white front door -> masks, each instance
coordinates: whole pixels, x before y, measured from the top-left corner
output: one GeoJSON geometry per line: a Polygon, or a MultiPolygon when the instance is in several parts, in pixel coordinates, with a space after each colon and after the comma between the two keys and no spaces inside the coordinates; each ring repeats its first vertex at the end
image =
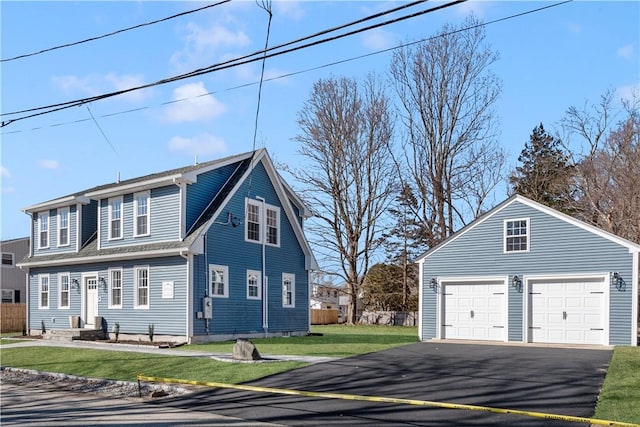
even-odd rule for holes
{"type": "Polygon", "coordinates": [[[604,344],[605,325],[604,320],[605,284],[603,278],[595,278],[535,280],[529,283],[529,341],[543,343],[594,344],[604,344]]]}
{"type": "Polygon", "coordinates": [[[85,328],[94,328],[94,320],[98,313],[98,286],[96,277],[91,277],[86,279],[86,294],[85,305],[86,303],[85,311],[86,315],[85,322],[85,328]]]}
{"type": "Polygon", "coordinates": [[[504,341],[506,328],[505,321],[505,311],[506,291],[504,282],[476,282],[445,284],[443,288],[444,320],[442,333],[444,338],[451,339],[486,340],[504,341]]]}

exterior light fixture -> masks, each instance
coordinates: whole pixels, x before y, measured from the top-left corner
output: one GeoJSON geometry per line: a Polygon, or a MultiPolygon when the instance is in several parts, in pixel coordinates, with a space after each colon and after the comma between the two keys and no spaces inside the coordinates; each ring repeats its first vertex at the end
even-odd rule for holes
{"type": "Polygon", "coordinates": [[[626,289],[626,285],[622,277],[618,272],[614,272],[613,275],[614,282],[615,286],[618,291],[622,291],[626,289]]]}
{"type": "Polygon", "coordinates": [[[101,288],[106,291],[107,287],[107,285],[106,280],[102,277],[101,276],[98,280],[101,288]]]}
{"type": "Polygon", "coordinates": [[[513,275],[511,285],[512,283],[513,288],[520,292],[522,291],[522,282],[521,278],[517,275],[513,275]]]}
{"type": "Polygon", "coordinates": [[[438,286],[438,282],[436,278],[434,277],[433,276],[430,280],[429,285],[430,288],[435,290],[437,291],[438,286]]]}
{"type": "Polygon", "coordinates": [[[71,280],[71,289],[76,290],[80,289],[79,288],[79,284],[78,280],[74,278],[74,279],[71,280]]]}

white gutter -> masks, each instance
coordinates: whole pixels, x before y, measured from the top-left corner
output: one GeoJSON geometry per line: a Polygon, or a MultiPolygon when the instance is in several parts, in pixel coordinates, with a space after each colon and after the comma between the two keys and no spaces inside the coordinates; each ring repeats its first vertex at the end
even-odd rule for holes
{"type": "Polygon", "coordinates": [[[191,338],[193,335],[193,318],[192,314],[193,310],[193,302],[191,296],[191,287],[193,274],[193,263],[192,261],[193,255],[187,251],[180,251],[179,255],[187,261],[186,284],[186,320],[185,324],[186,330],[185,329],[186,334],[185,338],[187,343],[191,343],[191,338]]]}

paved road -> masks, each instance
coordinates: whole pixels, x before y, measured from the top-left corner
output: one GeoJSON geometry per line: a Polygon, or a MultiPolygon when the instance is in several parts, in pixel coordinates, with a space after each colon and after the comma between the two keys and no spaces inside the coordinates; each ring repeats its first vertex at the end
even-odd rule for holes
{"type": "MultiPolygon", "coordinates": [[[[414,344],[376,353],[314,365],[250,383],[260,386],[450,402],[588,417],[593,415],[597,397],[611,356],[611,350],[598,350],[497,345],[478,345],[429,342],[414,344]]],[[[165,407],[211,412],[251,420],[291,425],[371,425],[450,426],[554,426],[558,425],[577,426],[581,424],[474,411],[416,407],[388,404],[251,393],[228,390],[213,390],[186,397],[178,397],[161,403],[165,407]]]]}
{"type": "Polygon", "coordinates": [[[223,416],[213,413],[150,404],[137,399],[111,399],[101,395],[57,390],[52,386],[43,386],[35,387],[6,383],[2,383],[2,408],[0,419],[2,426],[34,425],[43,426],[76,426],[99,425],[138,426],[143,425],[152,426],[169,426],[208,425],[241,427],[242,426],[276,426],[276,424],[259,423],[242,419],[223,416]]]}

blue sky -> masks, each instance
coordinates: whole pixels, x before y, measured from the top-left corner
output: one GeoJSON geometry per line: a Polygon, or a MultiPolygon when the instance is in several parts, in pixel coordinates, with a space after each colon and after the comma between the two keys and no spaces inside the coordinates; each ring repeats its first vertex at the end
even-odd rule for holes
{"type": "MultiPolygon", "coordinates": [[[[21,208],[115,180],[118,175],[123,179],[192,164],[196,155],[201,162],[252,149],[260,63],[253,63],[17,122],[0,129],[1,239],[28,236],[29,220],[21,208]]],[[[542,122],[548,130],[556,127],[568,107],[596,101],[609,88],[620,97],[629,97],[640,81],[640,1],[572,2],[486,26],[487,40],[501,57],[492,70],[503,80],[503,93],[496,107],[501,120],[501,142],[510,155],[511,167],[535,125],[542,122]]],[[[262,49],[265,41],[267,14],[252,1],[235,2],[103,39],[1,64],[1,112],[6,113],[95,95],[158,80],[262,49]]],[[[555,2],[473,1],[333,42],[267,60],[265,74],[270,80],[264,83],[256,147],[266,146],[275,161],[301,167],[304,161],[296,153],[297,115],[316,80],[332,76],[362,77],[371,72],[386,73],[392,53],[382,53],[328,67],[329,63],[375,52],[432,35],[445,23],[460,23],[469,12],[487,22],[551,4],[555,2]]],[[[3,1],[0,5],[2,59],[88,38],[211,4],[203,2],[3,1]]],[[[401,2],[333,1],[274,1],[270,45],[279,44],[396,6],[401,2]]],[[[443,3],[431,2],[412,10],[443,3]]]]}

